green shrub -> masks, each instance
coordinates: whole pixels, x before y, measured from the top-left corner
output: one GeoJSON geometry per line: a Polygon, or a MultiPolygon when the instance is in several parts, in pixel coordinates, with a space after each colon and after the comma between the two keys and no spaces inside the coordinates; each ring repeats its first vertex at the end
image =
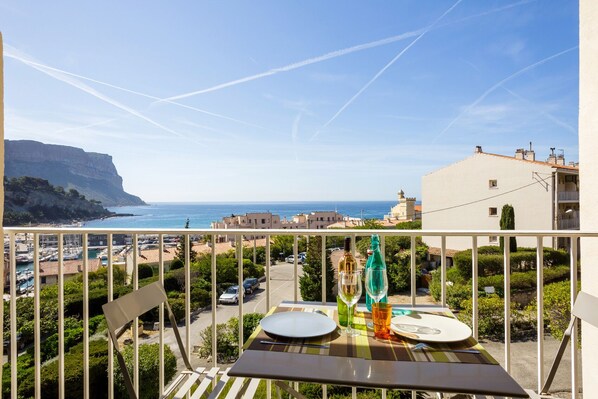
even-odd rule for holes
{"type": "MultiPolygon", "coordinates": [[[[480,337],[497,340],[504,340],[504,330],[505,326],[504,313],[504,301],[497,295],[490,295],[490,296],[478,298],[478,333],[480,337]]],[[[511,303],[511,338],[516,339],[527,338],[536,334],[536,320],[533,312],[527,309],[523,310],[518,310],[515,303],[511,303]]],[[[471,298],[461,302],[462,311],[457,314],[458,319],[472,327],[473,302],[471,298]]]]}
{"type": "Polygon", "coordinates": [[[184,268],[184,263],[181,259],[177,258],[175,258],[171,261],[169,269],[171,271],[184,268]]]}
{"type": "MultiPolygon", "coordinates": [[[[139,389],[138,396],[141,398],[156,398],[159,394],[159,379],[157,378],[160,369],[159,356],[159,343],[153,344],[145,344],[139,345],[139,389]]],[[[164,345],[164,376],[166,382],[170,381],[176,373],[176,358],[172,351],[168,345],[164,345]]],[[[124,379],[115,355],[114,364],[114,379],[117,392],[124,397],[129,397],[124,383],[124,379]]],[[[130,345],[124,348],[122,352],[130,376],[132,376],[133,370],[133,347],[130,345]]]]}
{"type": "MultiPolygon", "coordinates": [[[[503,256],[498,247],[480,247],[478,250],[478,272],[479,276],[489,276],[504,273],[503,256]]],[[[536,249],[532,248],[521,248],[516,252],[511,253],[510,258],[510,263],[511,271],[527,271],[536,269],[536,249]]],[[[471,249],[457,252],[453,258],[455,266],[460,272],[463,278],[470,279],[472,272],[472,268],[471,249]]],[[[559,265],[568,264],[568,257],[566,252],[561,250],[554,250],[550,248],[544,248],[543,252],[544,256],[544,266],[549,267],[559,265]]]]}
{"type": "Polygon", "coordinates": [[[153,270],[151,266],[143,263],[138,265],[138,279],[141,280],[147,278],[149,278],[153,276],[153,270]]]}
{"type": "MultiPolygon", "coordinates": [[[[570,281],[564,281],[546,285],[544,289],[544,315],[546,326],[554,338],[559,340],[562,339],[564,332],[568,326],[571,316],[570,297],[570,281]]],[[[578,284],[578,291],[580,288],[578,284]]]]}
{"type": "MultiPolygon", "coordinates": [[[[446,291],[447,305],[453,309],[459,309],[461,306],[461,302],[472,297],[471,284],[467,283],[462,283],[462,278],[458,277],[456,282],[449,279],[449,269],[447,272],[447,280],[446,291]]],[[[431,271],[432,279],[429,285],[430,293],[436,302],[441,301],[441,275],[440,270],[431,271]]],[[[458,273],[451,272],[451,277],[458,273]]]]}
{"type": "MultiPolygon", "coordinates": [[[[231,319],[226,323],[218,324],[216,328],[217,334],[217,346],[218,362],[225,363],[234,361],[238,358],[239,326],[237,316],[231,319]]],[[[200,332],[199,356],[203,358],[209,358],[212,354],[212,324],[200,332]]],[[[250,313],[243,316],[243,334],[244,340],[244,344],[258,325],[260,320],[265,316],[260,313],[250,313]]]]}

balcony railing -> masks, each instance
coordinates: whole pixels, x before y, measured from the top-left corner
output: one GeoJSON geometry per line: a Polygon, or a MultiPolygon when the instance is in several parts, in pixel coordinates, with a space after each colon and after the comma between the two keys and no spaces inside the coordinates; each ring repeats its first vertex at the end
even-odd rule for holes
{"type": "MultiPolygon", "coordinates": [[[[130,229],[38,228],[4,228],[8,240],[9,278],[8,295],[4,300],[9,302],[8,317],[10,324],[8,348],[10,375],[10,397],[17,399],[19,378],[16,360],[20,353],[17,325],[18,282],[17,278],[16,243],[26,235],[32,244],[33,258],[33,299],[32,324],[34,339],[30,349],[33,353],[35,368],[33,379],[35,397],[42,397],[41,371],[42,367],[41,348],[46,337],[42,336],[40,290],[42,283],[40,274],[41,236],[52,235],[57,237],[57,253],[62,255],[64,248],[64,237],[70,235],[82,235],[82,288],[83,356],[82,361],[84,398],[90,397],[90,391],[98,388],[90,384],[90,302],[88,239],[91,234],[105,235],[108,254],[106,265],[107,275],[107,300],[115,299],[114,271],[117,266],[111,255],[114,250],[113,237],[118,234],[130,235],[132,244],[129,248],[130,284],[134,290],[138,288],[139,252],[140,237],[153,236],[157,238],[158,252],[158,280],[164,283],[165,263],[165,237],[180,236],[185,240],[184,293],[184,342],[190,354],[193,341],[198,338],[191,335],[192,312],[191,299],[190,237],[200,235],[210,239],[212,243],[218,242],[218,236],[230,235],[232,230],[188,229],[156,229],[152,230],[130,229]]],[[[578,271],[578,237],[598,237],[598,233],[562,231],[445,231],[400,230],[261,230],[234,230],[239,288],[243,280],[243,236],[265,235],[265,304],[267,309],[273,306],[271,284],[271,236],[292,236],[294,257],[292,297],[286,299],[300,301],[299,283],[298,244],[300,236],[321,237],[322,299],[326,292],[326,241],[330,237],[351,237],[354,245],[357,238],[377,234],[381,235],[381,249],[384,254],[385,240],[389,237],[401,236],[410,238],[410,304],[417,306],[416,277],[416,236],[440,237],[441,262],[439,267],[441,283],[440,305],[447,306],[447,272],[446,241],[448,237],[470,237],[472,252],[472,326],[474,337],[478,338],[479,315],[478,310],[478,237],[503,236],[507,242],[510,236],[536,238],[536,265],[544,265],[543,243],[545,238],[567,238],[569,243],[570,287],[572,304],[576,296],[578,271]]],[[[59,398],[65,397],[65,311],[65,262],[60,255],[57,262],[57,290],[56,307],[58,331],[57,372],[59,398]]],[[[507,244],[504,250],[504,358],[503,367],[510,373],[513,357],[511,339],[511,283],[510,250],[507,244]]],[[[535,367],[538,389],[544,381],[544,315],[543,302],[544,288],[543,267],[537,267],[537,363],[535,367]]],[[[216,245],[211,245],[211,326],[217,325],[217,266],[216,245]]],[[[165,386],[163,345],[165,341],[164,311],[160,309],[159,315],[160,371],[158,376],[161,389],[165,386]]],[[[571,346],[571,397],[576,397],[578,390],[578,357],[576,345],[571,346]]],[[[139,384],[139,343],[138,324],[134,322],[132,338],[135,363],[132,376],[139,384]]],[[[114,398],[114,372],[112,350],[108,350],[108,398],[114,398]]],[[[244,303],[240,300],[238,304],[239,327],[239,351],[242,352],[244,303]]],[[[218,360],[217,334],[212,334],[211,361],[215,367],[218,360]]]]}
{"type": "Polygon", "coordinates": [[[564,230],[575,230],[580,228],[580,222],[579,218],[569,218],[565,219],[560,219],[558,223],[559,225],[559,229],[564,230]]]}
{"type": "Polygon", "coordinates": [[[579,201],[579,192],[577,191],[561,191],[563,192],[558,192],[558,201],[579,201]]]}

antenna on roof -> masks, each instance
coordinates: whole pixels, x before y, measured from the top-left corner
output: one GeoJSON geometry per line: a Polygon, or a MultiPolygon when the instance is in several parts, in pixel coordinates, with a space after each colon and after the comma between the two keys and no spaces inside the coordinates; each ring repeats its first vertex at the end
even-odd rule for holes
{"type": "Polygon", "coordinates": [[[554,155],[555,147],[550,147],[551,153],[551,155],[555,156],[554,155]]]}
{"type": "Polygon", "coordinates": [[[532,151],[532,143],[530,140],[529,145],[530,147],[529,151],[532,151]]]}

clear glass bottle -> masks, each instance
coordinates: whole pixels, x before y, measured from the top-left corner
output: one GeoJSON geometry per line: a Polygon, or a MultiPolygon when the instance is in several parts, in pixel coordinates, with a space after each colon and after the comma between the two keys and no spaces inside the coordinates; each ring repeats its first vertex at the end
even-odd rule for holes
{"type": "MultiPolygon", "coordinates": [[[[342,272],[353,272],[357,270],[358,263],[351,251],[351,238],[346,236],[344,243],[344,253],[340,260],[338,264],[338,273],[342,272]]],[[[352,306],[353,310],[347,313],[347,306],[337,294],[337,307],[338,311],[339,323],[341,326],[346,327],[348,323],[352,323],[352,316],[354,312],[355,305],[352,306]],[[348,320],[348,313],[350,314],[351,320],[348,320]]]]}
{"type": "MultiPolygon", "coordinates": [[[[371,235],[371,248],[372,254],[368,258],[366,265],[366,270],[369,268],[386,269],[386,265],[382,254],[380,250],[380,240],[378,234],[371,235]]],[[[366,305],[367,309],[371,312],[372,308],[372,303],[374,302],[369,294],[368,295],[366,291],[366,305]]],[[[389,301],[386,294],[379,302],[387,303],[389,301]]]]}

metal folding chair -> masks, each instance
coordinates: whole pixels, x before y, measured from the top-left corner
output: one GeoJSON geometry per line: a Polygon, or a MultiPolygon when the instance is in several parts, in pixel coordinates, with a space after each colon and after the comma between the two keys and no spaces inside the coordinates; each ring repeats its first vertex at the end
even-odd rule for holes
{"type": "Polygon", "coordinates": [[[178,388],[175,397],[182,397],[191,390],[201,375],[204,369],[193,370],[179,332],[175,318],[167,300],[167,296],[163,287],[159,282],[155,282],[117,299],[107,303],[102,306],[107,323],[110,337],[116,351],[117,358],[130,399],[137,399],[138,395],[134,388],[132,380],[126,367],[125,361],[119,348],[118,338],[127,330],[135,319],[150,310],[164,303],[186,368],[178,375],[174,379],[161,397],[168,397],[178,388]]]}
{"type": "MultiPolygon", "coordinates": [[[[552,397],[549,393],[550,388],[556,374],[559,365],[568,343],[571,339],[573,329],[578,319],[580,319],[598,328],[598,312],[595,310],[598,309],[598,298],[582,291],[580,291],[577,296],[574,306],[571,312],[571,320],[567,328],[564,333],[564,335],[546,379],[540,392],[539,393],[529,390],[527,392],[531,398],[547,398],[552,397]]],[[[572,344],[575,345],[575,338],[572,344]]]]}

